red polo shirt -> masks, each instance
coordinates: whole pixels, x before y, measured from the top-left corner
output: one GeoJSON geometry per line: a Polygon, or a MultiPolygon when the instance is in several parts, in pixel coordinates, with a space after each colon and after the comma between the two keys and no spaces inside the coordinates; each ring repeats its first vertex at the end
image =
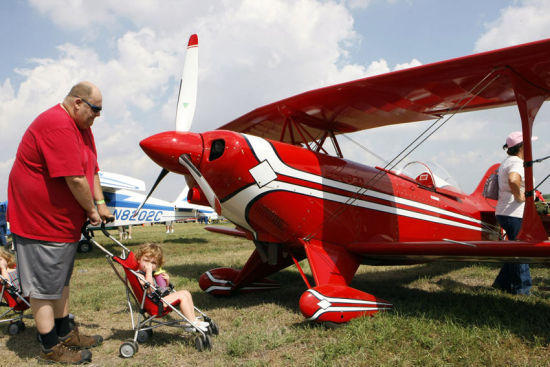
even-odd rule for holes
{"type": "Polygon", "coordinates": [[[97,156],[94,139],[91,129],[80,130],[74,121],[60,105],[56,105],[38,116],[27,129],[19,145],[16,157],[9,177],[8,192],[8,218],[11,232],[24,237],[55,242],[77,242],[80,238],[80,230],[86,219],[85,212],[74,197],[65,181],[64,176],[86,176],[92,193],[95,173],[99,170],[97,163],[97,156]]]}

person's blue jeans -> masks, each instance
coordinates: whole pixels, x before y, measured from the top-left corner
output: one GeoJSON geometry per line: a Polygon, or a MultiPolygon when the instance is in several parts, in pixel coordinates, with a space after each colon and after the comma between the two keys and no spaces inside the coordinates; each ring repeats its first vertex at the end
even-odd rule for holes
{"type": "MultiPolygon", "coordinates": [[[[513,294],[529,294],[532,284],[529,266],[528,264],[509,263],[505,263],[499,273],[492,286],[513,294]]],[[[515,240],[521,228],[522,218],[497,215],[496,217],[497,221],[506,232],[509,240],[515,240]]]]}

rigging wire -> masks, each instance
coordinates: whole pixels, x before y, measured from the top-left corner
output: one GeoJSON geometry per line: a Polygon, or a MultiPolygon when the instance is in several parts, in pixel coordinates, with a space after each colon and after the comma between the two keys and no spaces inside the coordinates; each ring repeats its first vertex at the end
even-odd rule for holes
{"type": "MultiPolygon", "coordinates": [[[[497,69],[493,69],[483,78],[477,83],[459,100],[451,107],[447,109],[447,113],[455,108],[459,106],[450,116],[443,120],[446,114],[442,115],[434,122],[423,131],[408,145],[380,170],[366,183],[364,187],[360,187],[353,196],[349,197],[340,207],[339,209],[332,213],[326,222],[333,220],[344,212],[348,206],[352,204],[374,187],[383,176],[387,174],[385,170],[392,170],[436,132],[458,113],[459,113],[475,98],[493,83],[497,79],[500,77],[500,73],[496,75],[483,86],[483,83],[491,77],[495,73],[497,69]],[[476,91],[479,86],[482,86],[480,90],[476,91]],[[463,105],[462,102],[467,99],[463,105]]],[[[499,232],[497,229],[498,227],[485,222],[481,222],[481,228],[491,232],[499,232]]],[[[321,225],[319,225],[315,230],[303,238],[307,242],[317,234],[321,225]]]]}

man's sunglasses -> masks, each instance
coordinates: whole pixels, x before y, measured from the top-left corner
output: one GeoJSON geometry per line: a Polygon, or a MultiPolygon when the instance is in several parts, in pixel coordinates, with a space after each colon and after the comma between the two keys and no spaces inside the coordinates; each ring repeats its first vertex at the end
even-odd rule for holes
{"type": "Polygon", "coordinates": [[[94,113],[98,113],[101,112],[102,108],[103,107],[97,106],[95,105],[90,103],[84,99],[80,97],[76,96],[74,97],[79,98],[84,102],[91,108],[94,113]]]}

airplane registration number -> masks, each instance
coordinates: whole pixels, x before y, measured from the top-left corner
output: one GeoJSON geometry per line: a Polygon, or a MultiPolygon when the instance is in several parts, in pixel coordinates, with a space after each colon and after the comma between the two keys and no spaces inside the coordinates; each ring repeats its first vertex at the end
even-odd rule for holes
{"type": "Polygon", "coordinates": [[[141,210],[136,217],[132,217],[135,210],[126,209],[124,210],[114,209],[113,214],[116,220],[128,221],[151,222],[157,222],[161,221],[162,217],[162,211],[158,210],[141,210]]]}

